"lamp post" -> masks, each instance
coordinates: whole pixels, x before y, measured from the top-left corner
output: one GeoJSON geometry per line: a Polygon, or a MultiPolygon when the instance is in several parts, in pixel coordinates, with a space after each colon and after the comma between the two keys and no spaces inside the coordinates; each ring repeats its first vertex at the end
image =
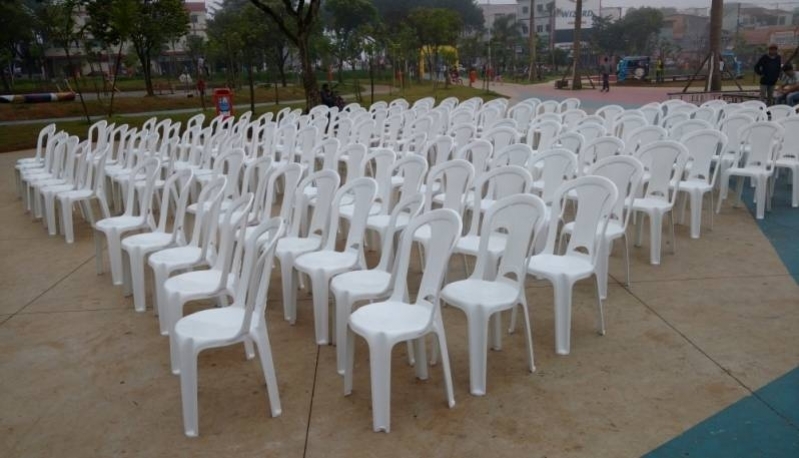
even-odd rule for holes
{"type": "MultiPolygon", "coordinates": [[[[487,58],[488,64],[485,72],[486,88],[486,92],[490,92],[490,82],[492,69],[491,46],[493,22],[492,20],[488,29],[487,58]]],[[[494,14],[491,14],[491,2],[492,1],[488,0],[487,4],[487,8],[489,12],[489,17],[493,18],[494,14]]]]}

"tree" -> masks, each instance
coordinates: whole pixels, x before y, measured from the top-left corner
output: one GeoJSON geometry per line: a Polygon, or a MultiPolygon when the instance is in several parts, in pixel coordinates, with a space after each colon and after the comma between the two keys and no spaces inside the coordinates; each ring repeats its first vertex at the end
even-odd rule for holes
{"type": "Polygon", "coordinates": [[[327,17],[328,28],[333,32],[332,49],[333,53],[338,59],[338,77],[340,83],[342,79],[343,62],[359,57],[364,48],[364,42],[372,25],[378,21],[377,12],[371,0],[327,0],[324,6],[327,17]]]}
{"type": "Polygon", "coordinates": [[[130,40],[141,63],[147,92],[150,97],[154,95],[152,80],[152,60],[154,52],[159,52],[168,43],[185,35],[189,29],[189,15],[184,6],[183,0],[136,0],[136,6],[132,30],[130,34],[130,40]]]}
{"type": "Polygon", "coordinates": [[[643,55],[647,53],[651,45],[651,41],[659,32],[663,26],[663,14],[660,10],[649,7],[630,9],[622,20],[623,31],[627,47],[626,51],[631,54],[643,55]]]}
{"type": "MultiPolygon", "coordinates": [[[[428,70],[434,75],[440,59],[440,53],[443,46],[455,46],[462,27],[462,23],[460,17],[455,11],[441,8],[431,8],[421,7],[413,10],[408,17],[408,23],[417,35],[421,49],[421,53],[427,58],[428,70]]],[[[449,72],[447,71],[445,76],[447,84],[449,83],[449,72]]],[[[434,88],[436,83],[434,77],[434,88]]]]}
{"type": "Polygon", "coordinates": [[[507,72],[508,67],[514,68],[516,61],[516,48],[522,41],[521,23],[516,21],[516,17],[512,15],[506,15],[497,18],[493,23],[492,32],[492,49],[494,52],[494,66],[502,69],[507,72]]]}
{"type": "Polygon", "coordinates": [[[306,109],[310,110],[314,106],[318,105],[321,101],[317,79],[314,69],[312,56],[311,39],[318,23],[321,0],[302,0],[298,1],[286,0],[250,0],[253,4],[267,15],[279,28],[285,37],[297,48],[301,65],[303,87],[305,91],[306,103],[306,109]]]}
{"type": "Polygon", "coordinates": [[[482,12],[474,0],[374,0],[373,2],[381,17],[391,19],[388,25],[397,28],[401,22],[408,18],[413,10],[419,8],[435,8],[446,9],[455,12],[460,18],[464,29],[471,30],[478,30],[483,28],[484,20],[482,12]]]}
{"type": "Polygon", "coordinates": [[[69,76],[71,76],[80,100],[87,122],[91,121],[78,78],[80,71],[80,65],[75,67],[72,56],[71,49],[83,41],[85,27],[79,27],[75,20],[80,4],[78,0],[50,1],[40,12],[40,19],[42,23],[42,29],[43,39],[50,43],[61,48],[64,52],[67,60],[69,76]]]}
{"type": "Polygon", "coordinates": [[[109,46],[118,45],[117,55],[115,59],[108,115],[112,115],[118,73],[121,65],[123,48],[133,32],[136,17],[137,7],[135,0],[91,0],[86,5],[86,10],[90,17],[87,27],[93,37],[109,46]]]}
{"type": "Polygon", "coordinates": [[[572,52],[573,56],[573,64],[572,89],[577,90],[582,89],[582,85],[580,69],[580,55],[581,41],[582,7],[582,0],[575,0],[575,7],[574,39],[572,52]]]}
{"type": "Polygon", "coordinates": [[[34,15],[21,0],[0,1],[0,74],[2,78],[3,87],[6,92],[12,92],[13,84],[15,62],[23,56],[23,50],[33,39],[34,15]]]}

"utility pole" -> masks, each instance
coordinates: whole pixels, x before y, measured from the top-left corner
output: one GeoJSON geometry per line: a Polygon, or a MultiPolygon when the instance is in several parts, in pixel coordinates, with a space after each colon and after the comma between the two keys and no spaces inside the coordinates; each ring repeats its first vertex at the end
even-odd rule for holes
{"type": "Polygon", "coordinates": [[[721,33],[723,17],[723,0],[712,0],[711,5],[710,28],[710,53],[709,65],[710,65],[708,89],[712,91],[720,91],[722,88],[721,74],[719,70],[719,60],[721,52],[721,33]]]}
{"type": "MultiPolygon", "coordinates": [[[[582,84],[580,70],[581,27],[582,25],[582,0],[575,0],[575,15],[573,49],[572,51],[573,55],[572,65],[573,69],[572,84],[572,90],[578,90],[582,89],[582,84]]],[[[722,1],[720,0],[712,0],[715,1],[722,1]]]]}
{"type": "MultiPolygon", "coordinates": [[[[488,29],[487,58],[488,63],[486,69],[484,77],[486,81],[486,92],[490,92],[490,86],[491,74],[493,71],[492,67],[491,50],[491,43],[492,37],[491,30],[493,27],[493,19],[488,29]]],[[[493,14],[491,14],[491,0],[488,0],[487,5],[489,12],[489,17],[493,18],[493,14]]]]}

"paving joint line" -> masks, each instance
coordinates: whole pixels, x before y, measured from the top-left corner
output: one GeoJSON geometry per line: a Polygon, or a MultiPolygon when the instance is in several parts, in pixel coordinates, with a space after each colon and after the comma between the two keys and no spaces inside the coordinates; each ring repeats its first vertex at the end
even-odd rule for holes
{"type": "Polygon", "coordinates": [[[307,456],[308,445],[310,432],[311,421],[313,408],[313,404],[315,396],[315,390],[317,382],[318,369],[319,361],[321,350],[321,346],[317,345],[317,353],[316,355],[314,372],[312,389],[307,422],[305,438],[303,453],[303,458],[307,456]]]}
{"type": "Polygon", "coordinates": [[[633,292],[627,288],[628,293],[679,335],[687,342],[714,364],[749,393],[753,397],[765,405],[770,410],[799,432],[799,426],[788,417],[778,410],[767,401],[760,396],[757,392],[749,387],[729,370],[713,358],[691,339],[652,307],[633,292]]]}
{"type": "Polygon", "coordinates": [[[94,256],[89,256],[85,261],[81,263],[76,267],[68,273],[59,279],[54,283],[42,292],[29,301],[21,308],[12,314],[4,321],[0,325],[4,324],[14,317],[23,312],[26,308],[46,294],[76,272],[85,265],[91,261],[94,256]]]}

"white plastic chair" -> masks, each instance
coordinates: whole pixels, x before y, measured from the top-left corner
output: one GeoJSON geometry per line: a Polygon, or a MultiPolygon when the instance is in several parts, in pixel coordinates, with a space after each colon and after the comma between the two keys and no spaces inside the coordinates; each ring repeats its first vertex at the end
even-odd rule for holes
{"type": "Polygon", "coordinates": [[[576,128],[580,121],[586,117],[587,113],[582,110],[577,108],[573,108],[562,112],[562,121],[566,128],[570,130],[576,128]]]}
{"type": "MultiPolygon", "coordinates": [[[[668,213],[670,217],[672,253],[676,252],[676,239],[674,235],[674,219],[673,208],[677,193],[677,185],[682,178],[685,167],[689,157],[688,151],[683,144],[670,140],[653,143],[639,150],[638,157],[644,166],[645,174],[645,189],[641,197],[636,198],[633,203],[633,211],[637,213],[644,213],[650,218],[650,264],[659,266],[661,258],[662,219],[664,215],[668,213]]],[[[636,246],[641,246],[641,239],[643,228],[643,220],[637,220],[636,246]]]]}
{"type": "Polygon", "coordinates": [[[448,134],[454,139],[454,145],[456,149],[464,146],[470,142],[476,137],[477,129],[473,123],[462,123],[454,126],[449,129],[448,134]]]}
{"type": "Polygon", "coordinates": [[[581,105],[581,101],[577,98],[572,97],[564,100],[560,102],[559,107],[559,112],[564,113],[569,110],[579,109],[581,105]]]}
{"type": "Polygon", "coordinates": [[[180,349],[174,327],[183,316],[183,307],[187,302],[205,299],[217,299],[223,302],[229,296],[233,296],[234,301],[240,299],[235,296],[237,291],[236,286],[241,280],[242,257],[245,240],[245,226],[248,213],[252,205],[253,195],[249,193],[236,199],[227,210],[219,224],[219,246],[217,255],[209,269],[186,272],[171,277],[162,285],[166,296],[166,303],[159,318],[166,321],[169,330],[172,372],[178,375],[180,368],[180,349]]]}
{"type": "Polygon", "coordinates": [[[422,338],[431,333],[436,335],[440,351],[448,404],[450,408],[455,405],[449,358],[445,332],[439,304],[439,294],[452,248],[461,232],[462,226],[460,218],[455,211],[448,209],[438,209],[424,214],[412,220],[402,235],[399,247],[393,293],[387,301],[370,304],[358,309],[350,315],[347,344],[347,361],[344,378],[344,391],[347,396],[352,390],[355,342],[356,334],[366,339],[369,344],[373,422],[373,430],[390,432],[391,350],[396,343],[413,340],[416,347],[416,376],[421,379],[427,379],[427,360],[422,338]],[[416,300],[412,302],[406,297],[411,250],[415,234],[422,228],[432,235],[430,242],[432,250],[426,260],[416,300]]]}
{"type": "Polygon", "coordinates": [[[136,186],[128,186],[125,213],[120,216],[101,219],[94,224],[95,255],[97,262],[97,274],[103,274],[102,250],[102,238],[106,238],[113,285],[123,285],[123,269],[121,239],[124,234],[139,230],[154,229],[155,224],[151,213],[154,185],[160,171],[160,161],[154,157],[142,161],[130,174],[131,184],[143,176],[146,185],[136,199],[136,186]]]}
{"type": "Polygon", "coordinates": [[[515,128],[509,127],[504,127],[500,126],[489,130],[482,135],[481,138],[487,140],[493,144],[495,152],[509,145],[517,143],[520,137],[515,128]]]}
{"type": "Polygon", "coordinates": [[[592,122],[586,123],[581,123],[575,127],[573,131],[583,136],[586,142],[590,142],[596,139],[604,137],[606,134],[606,130],[602,124],[592,122]]]}
{"type": "MultiPolygon", "coordinates": [[[[102,151],[88,156],[84,164],[86,168],[85,173],[77,183],[75,189],[56,193],[53,201],[52,215],[50,215],[50,209],[46,207],[49,218],[55,219],[59,206],[61,210],[61,228],[67,243],[74,243],[74,236],[72,208],[75,203],[79,203],[82,207],[90,222],[94,221],[93,211],[91,205],[94,200],[98,202],[102,218],[109,218],[110,214],[105,191],[105,163],[109,150],[108,146],[102,151]]],[[[45,195],[45,203],[47,207],[49,195],[45,195]]]]}
{"type": "Polygon", "coordinates": [[[324,170],[315,173],[303,179],[298,186],[293,207],[289,232],[278,243],[276,254],[281,266],[282,289],[285,319],[293,325],[296,321],[296,290],[299,280],[297,272],[294,268],[295,259],[303,254],[318,250],[327,236],[329,217],[333,200],[340,183],[339,175],[331,170],[324,170]],[[310,202],[311,198],[306,191],[314,188],[314,199],[315,205],[311,207],[310,202]],[[306,226],[305,219],[309,217],[307,214],[308,208],[313,208],[306,230],[300,231],[306,226]]]}
{"type": "Polygon", "coordinates": [[[530,126],[525,139],[526,143],[535,151],[542,151],[550,148],[552,145],[555,139],[561,131],[561,125],[559,121],[542,121],[540,122],[536,122],[530,126]]]}
{"type": "Polygon", "coordinates": [[[15,164],[15,182],[17,186],[17,190],[18,196],[22,197],[21,176],[21,171],[28,168],[34,168],[44,166],[44,155],[48,144],[50,144],[51,140],[56,134],[56,125],[52,122],[40,130],[38,136],[36,150],[34,157],[18,159],[15,164]]]}
{"type": "MultiPolygon", "coordinates": [[[[604,252],[600,254],[596,266],[599,285],[599,294],[602,299],[607,298],[608,266],[610,250],[615,240],[622,238],[625,258],[626,285],[630,287],[630,271],[629,246],[626,232],[632,210],[632,204],[640,186],[643,176],[643,166],[639,160],[631,156],[619,156],[604,157],[590,166],[586,174],[592,176],[602,176],[612,181],[620,193],[615,203],[606,229],[603,248],[604,252]]],[[[574,229],[574,222],[563,225],[562,234],[570,234],[574,229]]]]}
{"type": "Polygon", "coordinates": [[[156,227],[153,231],[133,235],[122,239],[121,246],[123,254],[123,260],[125,291],[132,293],[134,300],[134,307],[137,312],[144,312],[146,308],[145,299],[145,259],[151,253],[181,244],[185,244],[184,222],[189,192],[193,179],[193,170],[185,169],[174,174],[166,180],[161,198],[159,219],[156,227]],[[174,209],[172,214],[173,220],[170,232],[167,227],[170,217],[170,209],[174,209]]]}
{"type": "Polygon", "coordinates": [[[690,119],[678,123],[672,126],[669,130],[670,134],[670,138],[676,141],[681,141],[685,135],[700,130],[714,129],[714,125],[707,121],[700,119],[690,119]]]}
{"type": "Polygon", "coordinates": [[[799,153],[797,153],[797,146],[799,146],[799,117],[795,116],[790,116],[779,121],[784,128],[784,137],[782,145],[778,152],[775,166],[777,173],[781,169],[786,169],[790,171],[792,180],[791,184],[792,192],[792,207],[799,207],[799,153]]]}
{"type": "MultiPolygon", "coordinates": [[[[527,260],[527,273],[536,277],[546,279],[552,283],[554,295],[556,353],[560,355],[570,354],[570,332],[573,284],[577,281],[595,275],[598,257],[601,253],[607,225],[618,197],[616,186],[606,178],[598,176],[583,176],[564,184],[555,192],[544,249],[527,260]],[[574,229],[570,235],[568,244],[563,254],[556,254],[555,249],[558,230],[568,198],[570,194],[576,197],[577,209],[574,220],[574,229]]],[[[599,294],[599,279],[597,276],[598,310],[598,329],[600,334],[604,334],[605,330],[601,296],[599,294]]]]}
{"type": "Polygon", "coordinates": [[[161,335],[167,336],[170,331],[164,310],[167,306],[167,297],[164,286],[170,275],[174,272],[211,264],[216,255],[214,245],[216,238],[219,221],[219,214],[227,181],[226,177],[219,177],[205,186],[198,198],[198,209],[193,222],[191,238],[187,244],[164,249],[151,254],[148,259],[148,264],[153,271],[154,287],[155,311],[159,318],[159,327],[161,335]]]}
{"type": "Polygon", "coordinates": [[[577,171],[577,175],[581,175],[585,174],[588,168],[595,163],[605,158],[621,155],[624,153],[625,145],[623,141],[615,137],[600,137],[588,143],[585,147],[581,148],[578,158],[577,171]]]}
{"type": "Polygon", "coordinates": [[[560,133],[553,143],[553,146],[557,148],[563,148],[568,150],[575,154],[579,154],[581,148],[586,142],[584,137],[580,133],[569,131],[560,133]]]}
{"type": "MultiPolygon", "coordinates": [[[[711,170],[713,158],[726,149],[727,139],[723,133],[713,129],[695,131],[684,136],[680,142],[688,149],[689,161],[684,179],[679,182],[679,191],[686,193],[690,201],[691,213],[691,238],[699,238],[701,229],[702,209],[704,195],[710,193],[709,215],[712,229],[714,204],[713,193],[719,169],[718,167],[711,170]]],[[[686,201],[683,201],[683,213],[684,207],[686,201]]]]}
{"type": "Polygon", "coordinates": [[[540,103],[537,108],[538,112],[537,113],[539,116],[543,114],[550,113],[559,113],[560,109],[560,102],[553,100],[547,100],[540,103]]]}
{"type": "Polygon", "coordinates": [[[240,279],[237,285],[236,301],[230,306],[196,312],[180,319],[174,328],[175,340],[179,348],[181,394],[185,435],[195,437],[199,432],[198,418],[197,373],[197,358],[200,351],[227,346],[244,342],[248,360],[255,356],[250,346],[254,343],[257,348],[266,384],[272,417],[279,416],[282,411],[265,316],[266,301],[275,247],[285,228],[279,217],[261,224],[247,239],[240,279]]]}
{"type": "MultiPolygon", "coordinates": [[[[330,284],[330,289],[335,298],[335,341],[337,345],[337,369],[339,374],[343,375],[345,370],[346,356],[346,342],[347,322],[355,303],[367,300],[371,301],[387,298],[392,292],[394,273],[394,247],[396,235],[400,234],[410,221],[420,213],[424,204],[424,196],[417,193],[402,200],[394,207],[385,226],[380,259],[376,267],[372,269],[355,270],[342,273],[333,277],[330,284]]],[[[409,347],[409,354],[413,359],[413,350],[409,347]]]]}
{"type": "MultiPolygon", "coordinates": [[[[487,212],[482,225],[476,264],[473,273],[469,278],[446,285],[441,292],[441,300],[461,310],[466,314],[468,326],[470,389],[471,395],[480,396],[486,394],[487,348],[489,344],[489,320],[501,312],[521,306],[523,312],[527,347],[527,361],[530,372],[535,372],[530,317],[525,294],[526,259],[534,233],[538,232],[545,218],[546,208],[541,199],[528,193],[506,197],[496,202],[487,212]],[[496,266],[497,259],[490,251],[491,239],[501,233],[505,241],[504,253],[496,266]]],[[[499,333],[495,327],[495,335],[499,333]]]]}
{"type": "Polygon", "coordinates": [[[657,141],[666,140],[668,137],[668,131],[662,127],[658,126],[644,126],[632,131],[625,141],[625,154],[631,155],[635,155],[639,149],[657,141]]]}
{"type": "Polygon", "coordinates": [[[595,114],[602,117],[604,120],[604,126],[608,132],[613,132],[615,128],[615,121],[618,116],[624,112],[624,108],[618,105],[605,105],[597,110],[595,114]]]}
{"type": "Polygon", "coordinates": [[[333,202],[325,241],[318,250],[300,255],[294,260],[294,267],[297,271],[308,275],[312,288],[316,343],[320,345],[326,345],[330,342],[329,321],[329,287],[330,279],[340,273],[366,267],[363,261],[363,243],[366,221],[374,199],[377,194],[377,183],[371,178],[362,177],[341,187],[337,192],[333,202]],[[352,214],[350,218],[345,243],[341,252],[336,247],[342,201],[346,197],[352,207],[352,214]]]}
{"type": "Polygon", "coordinates": [[[784,134],[783,126],[775,122],[759,121],[744,128],[740,135],[745,146],[749,151],[742,165],[737,165],[738,161],[734,161],[734,165],[724,170],[721,176],[721,190],[716,212],[719,213],[722,201],[727,198],[730,177],[734,176],[738,178],[737,194],[738,198],[736,202],[740,203],[740,198],[743,187],[743,180],[748,177],[755,185],[756,219],[763,219],[768,198],[769,182],[773,175],[775,168],[775,156],[781,146],[784,134]]]}

